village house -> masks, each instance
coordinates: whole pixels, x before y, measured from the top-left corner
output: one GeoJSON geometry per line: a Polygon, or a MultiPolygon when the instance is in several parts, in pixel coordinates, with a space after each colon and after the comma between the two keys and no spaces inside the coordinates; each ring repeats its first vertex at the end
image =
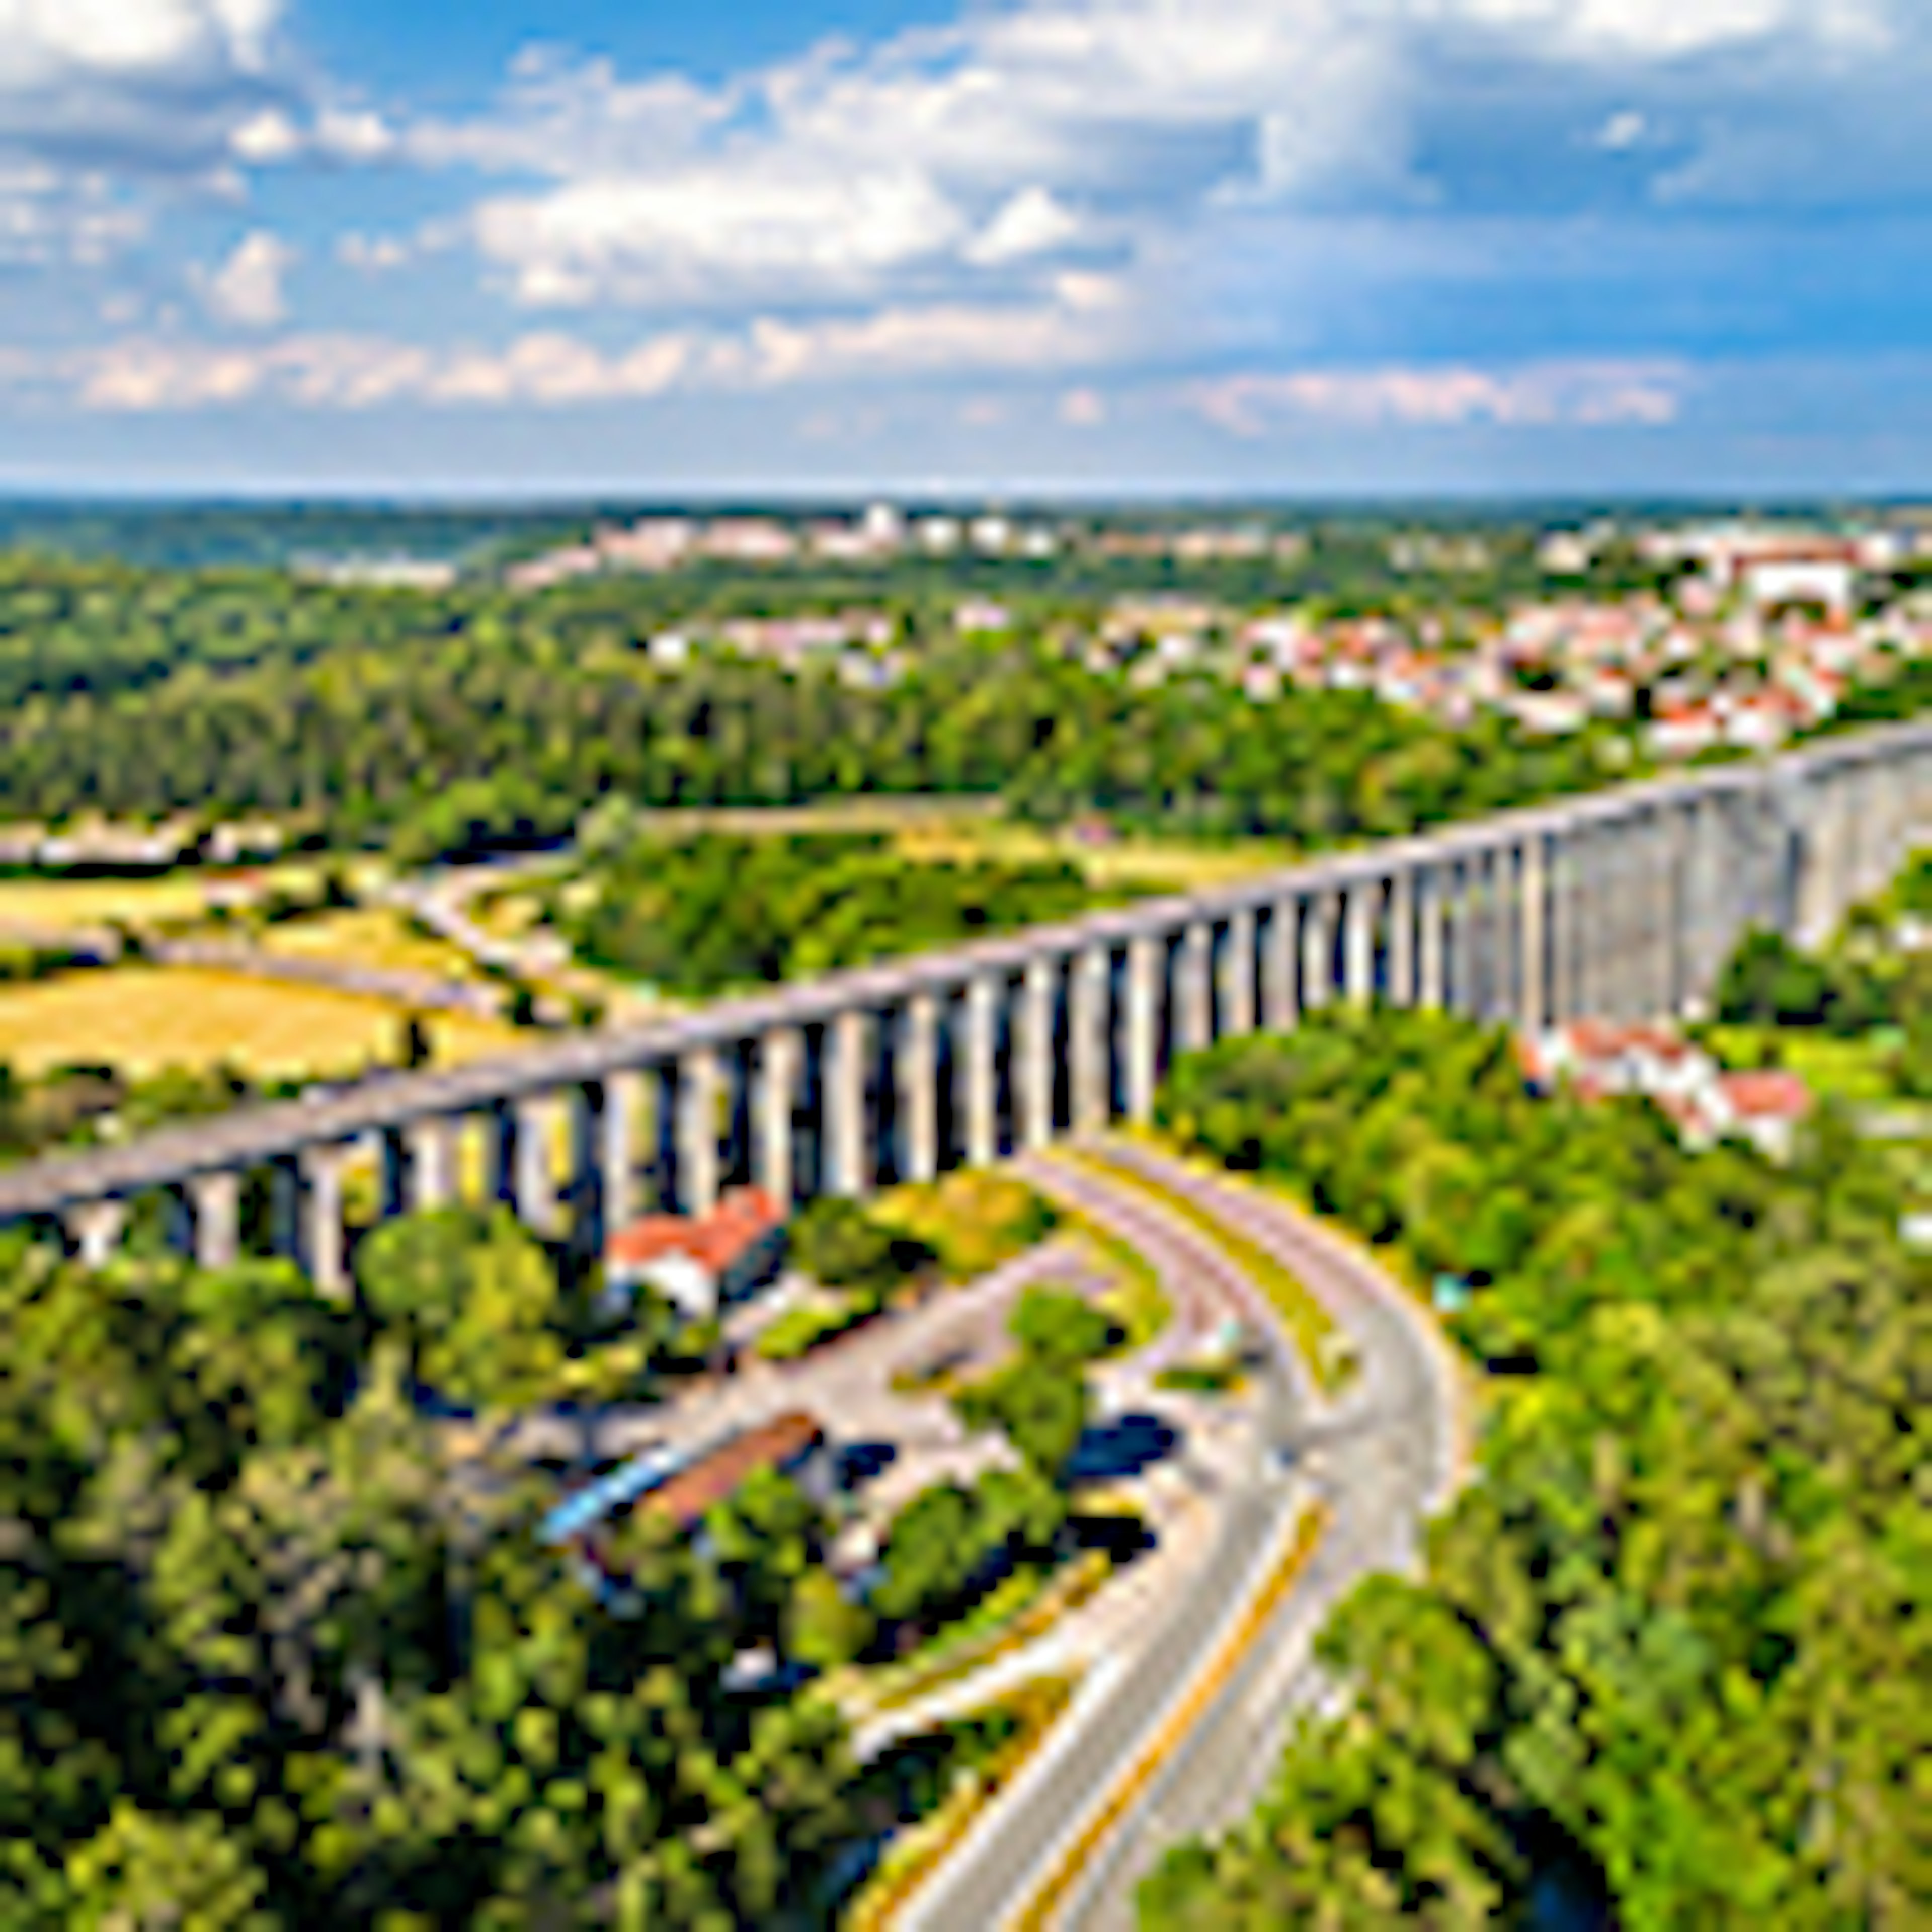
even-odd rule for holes
{"type": "Polygon", "coordinates": [[[785,1216],[776,1202],[757,1188],[728,1189],[711,1212],[699,1218],[654,1214],[641,1218],[612,1233],[605,1244],[604,1304],[614,1314],[627,1309],[640,1286],[649,1286],[690,1319],[707,1318],[768,1283],[776,1276],[785,1249],[785,1216]]]}
{"type": "Polygon", "coordinates": [[[789,1412],[737,1435],[682,1467],[640,1499],[640,1507],[669,1521],[687,1534],[698,1528],[710,1510],[732,1499],[754,1474],[767,1468],[790,1478],[822,1505],[832,1500],[832,1474],[824,1430],[814,1417],[802,1410],[789,1412]]]}
{"type": "Polygon", "coordinates": [[[1801,1078],[1779,1070],[1725,1072],[1710,1056],[1667,1028],[1586,1021],[1518,1037],[1517,1057],[1526,1082],[1534,1091],[1547,1095],[1566,1088],[1586,1102],[1622,1095],[1647,1097],[1672,1120],[1687,1145],[1701,1148],[1729,1137],[1746,1140],[1774,1161],[1789,1159],[1798,1128],[1813,1109],[1813,1096],[1801,1078]]]}

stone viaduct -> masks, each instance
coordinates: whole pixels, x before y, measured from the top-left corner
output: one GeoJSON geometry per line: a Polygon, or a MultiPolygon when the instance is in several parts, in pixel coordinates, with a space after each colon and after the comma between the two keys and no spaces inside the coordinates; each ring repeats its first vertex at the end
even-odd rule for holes
{"type": "Polygon", "coordinates": [[[1292,1027],[1299,1014],[1335,999],[1420,1005],[1540,1027],[1587,1015],[1625,1019],[1681,1013],[1704,995],[1741,933],[1754,926],[1814,939],[1892,874],[1932,797],[1932,723],[1910,723],[1838,738],[1798,752],[1583,796],[1322,858],[1208,892],[1153,899],[955,950],[832,974],[634,1028],[587,1033],[458,1070],[394,1075],[0,1172],[0,1222],[36,1222],[98,1264],[113,1251],[137,1199],[160,1196],[174,1240],[210,1266],[253,1246],[293,1256],[326,1290],[347,1280],[343,1175],[351,1158],[377,1159],[382,1215],[445,1203],[480,1185],[547,1238],[595,1254],[607,1228],[649,1206],[701,1212],[730,1181],[753,1180],[783,1200],[866,1191],[1149,1114],[1171,1056],[1231,1035],[1292,1027]]]}

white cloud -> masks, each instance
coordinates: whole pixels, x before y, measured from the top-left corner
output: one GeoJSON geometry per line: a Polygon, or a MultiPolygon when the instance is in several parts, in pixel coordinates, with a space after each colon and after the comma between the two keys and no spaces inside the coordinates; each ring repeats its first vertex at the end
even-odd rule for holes
{"type": "Polygon", "coordinates": [[[1298,418],[1366,425],[1391,423],[1442,428],[1484,422],[1517,428],[1559,424],[1662,426],[1677,419],[1688,374],[1674,362],[1582,362],[1546,363],[1502,370],[1461,364],[1244,374],[1195,385],[1188,398],[1202,416],[1235,435],[1255,438],[1298,418]]]}
{"type": "Polygon", "coordinates": [[[312,140],[314,151],[326,158],[350,163],[368,163],[387,159],[397,151],[398,142],[394,131],[380,114],[367,109],[325,105],[316,115],[312,140]]]}
{"type": "Polygon", "coordinates": [[[588,178],[542,196],[499,198],[478,210],[475,236],[485,256],[511,271],[518,298],[535,304],[584,303],[610,296],[691,301],[757,294],[778,286],[789,294],[838,292],[935,256],[961,238],[963,218],[928,178],[914,170],[885,167],[856,174],[823,170],[810,176],[778,166],[776,156],[769,166],[708,166],[651,178],[588,178]]]}
{"type": "Polygon", "coordinates": [[[759,384],[884,379],[988,370],[1026,371],[1087,365],[1121,356],[1134,345],[1136,325],[1119,285],[1098,277],[1062,275],[1049,299],[1000,304],[946,303],[889,307],[867,315],[797,322],[766,317],[752,322],[742,339],[720,351],[720,366],[759,384]]]}
{"type": "Polygon", "coordinates": [[[267,106],[248,116],[232,130],[229,140],[231,150],[238,159],[256,165],[271,165],[292,160],[305,150],[305,137],[286,112],[279,106],[267,106]]]}
{"type": "Polygon", "coordinates": [[[220,267],[203,278],[203,297],[210,311],[220,320],[250,328],[270,327],[285,320],[287,311],[283,277],[296,258],[296,250],[272,232],[257,230],[241,239],[220,267]]]}
{"type": "Polygon", "coordinates": [[[115,196],[109,183],[95,174],[73,175],[38,163],[8,166],[0,162],[0,263],[41,267],[58,261],[90,266],[106,261],[138,238],[145,230],[144,218],[115,196]]]}
{"type": "Polygon", "coordinates": [[[618,178],[650,172],[696,155],[701,140],[728,122],[742,104],[742,89],[735,82],[709,90],[679,74],[654,74],[632,82],[619,80],[609,62],[598,59],[572,67],[538,49],[526,52],[514,64],[510,84],[495,112],[467,120],[422,119],[405,126],[400,137],[409,158],[425,166],[464,166],[494,173],[525,173],[548,178],[618,178]]]}
{"type": "Polygon", "coordinates": [[[537,175],[545,185],[484,199],[472,215],[472,238],[518,299],[530,304],[807,302],[862,292],[884,298],[1024,281],[1031,266],[1071,244],[1100,243],[1130,258],[1226,203],[1418,200],[1431,190],[1414,172],[1420,130],[1462,75],[1519,73],[1527,94],[1550,75],[1600,116],[1610,146],[1630,146],[1649,124],[1640,110],[1602,98],[1645,76],[1696,76],[1707,94],[1759,86],[1774,56],[1815,88],[1821,62],[1864,74],[1898,33],[1907,0],[1022,0],[861,46],[829,43],[794,61],[706,88],[677,74],[625,79],[604,62],[574,68],[553,56],[524,62],[496,115],[399,130],[399,149],[420,163],[537,175]]]}
{"type": "MultiPolygon", "coordinates": [[[[234,153],[236,131],[262,116],[277,89],[272,70],[280,0],[0,0],[0,178],[35,170],[45,178],[28,196],[0,186],[0,250],[40,263],[100,264],[144,236],[164,189],[188,183],[218,195],[229,185],[222,172],[234,153]]],[[[264,122],[252,137],[258,144],[269,136],[264,122]]]]}
{"type": "MultiPolygon", "coordinates": [[[[1102,278],[1068,272],[1045,298],[1023,303],[904,304],[862,315],[801,322],[761,314],[735,328],[662,329],[619,349],[604,349],[560,330],[529,332],[502,346],[424,345],[374,334],[298,333],[248,345],[140,337],[27,362],[14,375],[97,412],[148,412],[265,400],[318,410],[360,410],[394,402],[450,407],[569,406],[656,398],[675,391],[739,392],[872,385],[962,372],[1000,374],[1084,365],[1124,355],[1133,346],[1133,318],[1118,287],[1102,278]]],[[[1073,392],[1063,405],[1070,420],[1093,421],[1098,399],[1073,392]]],[[[275,238],[250,236],[230,260],[230,268],[254,242],[275,238]]],[[[248,254],[250,263],[268,258],[260,248],[248,254]]]]}
{"type": "Polygon", "coordinates": [[[278,0],[0,0],[0,86],[14,92],[58,86],[81,76],[124,80],[203,80],[260,70],[279,10],[278,0]]]}
{"type": "Polygon", "coordinates": [[[1604,122],[1594,136],[1594,145],[1609,153],[1625,152],[1641,146],[1650,133],[1648,118],[1640,111],[1626,109],[1612,113],[1604,122]]]}
{"type": "Polygon", "coordinates": [[[369,236],[355,230],[339,237],[335,250],[337,259],[349,267],[374,275],[400,268],[410,261],[412,251],[409,243],[395,236],[369,236]]]}
{"type": "Polygon", "coordinates": [[[1065,247],[1080,233],[1079,220],[1048,190],[1035,184],[1019,190],[1000,208],[990,223],[966,246],[966,259],[979,266],[996,266],[1052,252],[1065,247]]]}
{"type": "Polygon", "coordinates": [[[280,0],[0,0],[0,151],[58,157],[70,165],[76,156],[125,170],[198,169],[227,151],[234,130],[260,117],[270,87],[270,54],[280,0]]]}

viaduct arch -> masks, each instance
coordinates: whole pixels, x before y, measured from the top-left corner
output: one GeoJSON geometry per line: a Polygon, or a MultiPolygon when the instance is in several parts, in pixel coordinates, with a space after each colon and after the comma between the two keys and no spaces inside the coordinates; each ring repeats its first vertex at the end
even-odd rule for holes
{"type": "Polygon", "coordinates": [[[1756,926],[1814,940],[1897,868],[1932,797],[1932,723],[1912,722],[1841,737],[1802,751],[1546,805],[1320,859],[1210,891],[1151,900],[946,951],[839,973],[634,1028],[598,1031],[455,1070],[395,1076],[0,1171],[0,1222],[54,1223],[91,1262],[112,1253],[137,1198],[162,1195],[178,1244],[207,1266],[225,1264],[240,1252],[244,1181],[266,1177],[274,1251],[295,1257],[325,1291],[346,1284],[343,1170],[358,1149],[378,1155],[385,1216],[452,1201],[470,1173],[539,1233],[593,1254],[608,1228],[649,1206],[701,1213],[731,1180],[754,1180],[783,1201],[868,1191],[1150,1114],[1156,1086],[1174,1054],[1255,1029],[1282,1030],[1328,1000],[1383,999],[1540,1027],[1588,1015],[1623,1020],[1681,1013],[1704,995],[1743,931],[1756,926]]]}

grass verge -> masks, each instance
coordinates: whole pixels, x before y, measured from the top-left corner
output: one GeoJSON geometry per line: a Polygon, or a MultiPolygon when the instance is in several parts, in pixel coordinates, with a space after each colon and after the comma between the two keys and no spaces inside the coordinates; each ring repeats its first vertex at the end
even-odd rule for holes
{"type": "Polygon", "coordinates": [[[977,1715],[1006,1712],[1018,1719],[1016,1730],[978,1771],[964,1775],[934,1813],[892,1842],[875,1870],[841,1916],[842,1932],[884,1932],[914,1892],[959,1844],[985,1807],[1018,1773],[1071,1700],[1076,1682],[1066,1677],[1048,1676],[1028,1681],[977,1715]]]}
{"type": "Polygon", "coordinates": [[[1043,1932],[1106,1838],[1136,1804],[1184,1736],[1202,1718],[1304,1568],[1328,1526],[1329,1512],[1318,1505],[1304,1510],[1290,1546],[1201,1674],[1074,1841],[1060,1856],[1046,1880],[1012,1922],[1011,1932],[1043,1932]]]}
{"type": "Polygon", "coordinates": [[[871,1706],[877,1712],[894,1710],[961,1681],[1042,1636],[1060,1618],[1089,1600],[1113,1572],[1104,1553],[1093,1550],[1084,1553],[1058,1574],[1042,1580],[1036,1578],[1009,1604],[994,1607],[993,1598],[969,1616],[970,1629],[949,1634],[926,1650],[894,1667],[871,1706]]]}
{"type": "Polygon", "coordinates": [[[1062,1220],[1096,1252],[1103,1267],[1117,1277],[1117,1286],[1096,1299],[1097,1305],[1120,1325],[1124,1334],[1121,1352],[1132,1354],[1148,1346],[1167,1327],[1174,1312],[1156,1270],[1132,1244],[1077,1210],[1066,1210],[1062,1220]]]}
{"type": "Polygon", "coordinates": [[[1345,1386],[1354,1371],[1352,1357],[1341,1350],[1346,1339],[1329,1313],[1297,1276],[1263,1246],[1231,1227],[1201,1204],[1137,1170],[1109,1160],[1104,1150],[1084,1150],[1076,1157],[1104,1171],[1109,1179],[1141,1192],[1220,1247],[1262,1290],[1279,1315],[1319,1387],[1332,1394],[1345,1386]]]}

